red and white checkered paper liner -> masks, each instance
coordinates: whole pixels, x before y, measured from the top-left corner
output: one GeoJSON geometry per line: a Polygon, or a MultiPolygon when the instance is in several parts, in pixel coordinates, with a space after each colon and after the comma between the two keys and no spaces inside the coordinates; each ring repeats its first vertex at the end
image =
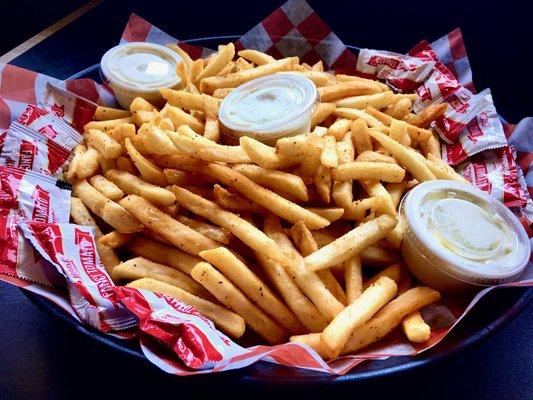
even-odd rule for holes
{"type": "MultiPolygon", "coordinates": [[[[428,342],[421,344],[408,343],[404,337],[391,335],[383,341],[356,355],[344,356],[327,363],[305,345],[290,343],[274,346],[256,346],[246,349],[246,353],[231,358],[211,369],[193,370],[186,367],[176,356],[160,345],[154,346],[153,340],[146,335],[140,335],[141,348],[148,359],[165,371],[177,375],[185,375],[216,372],[244,367],[260,360],[335,374],[344,374],[366,359],[382,359],[392,356],[417,354],[434,346],[466,315],[479,299],[494,288],[490,287],[481,291],[472,298],[445,298],[441,303],[429,306],[422,310],[424,317],[432,327],[432,334],[428,342]]],[[[237,47],[251,47],[268,52],[277,57],[298,55],[305,62],[311,63],[321,59],[327,68],[353,70],[357,59],[303,0],[290,0],[241,38],[238,42],[237,47]],[[291,46],[289,39],[299,42],[291,46]],[[308,44],[301,44],[303,38],[308,44]]],[[[106,89],[90,80],[86,79],[63,82],[45,75],[3,64],[0,68],[2,75],[0,82],[0,127],[7,127],[11,121],[18,117],[27,103],[41,104],[48,82],[67,91],[72,91],[92,101],[104,104],[114,104],[114,99],[106,89]]],[[[472,75],[459,29],[432,43],[439,57],[452,72],[456,73],[460,82],[474,92],[472,75]]],[[[533,176],[529,168],[533,159],[533,149],[529,140],[533,118],[527,118],[517,125],[503,124],[508,138],[518,151],[518,161],[524,170],[529,193],[533,184],[533,176]]],[[[150,41],[164,44],[174,39],[136,15],[132,15],[121,41],[150,41]]],[[[0,279],[44,296],[77,318],[64,294],[60,291],[10,276],[0,275],[0,279]]],[[[531,264],[519,281],[504,286],[533,286],[533,270],[531,264]]],[[[207,50],[201,49],[190,55],[194,58],[207,54],[207,50]]],[[[114,334],[119,337],[132,337],[131,333],[114,334]]]]}

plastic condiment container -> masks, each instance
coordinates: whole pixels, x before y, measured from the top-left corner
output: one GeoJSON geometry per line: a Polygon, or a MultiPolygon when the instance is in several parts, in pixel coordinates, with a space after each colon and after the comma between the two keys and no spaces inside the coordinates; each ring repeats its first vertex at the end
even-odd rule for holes
{"type": "Polygon", "coordinates": [[[415,276],[426,285],[445,293],[465,292],[511,281],[517,278],[527,265],[531,254],[530,243],[526,233],[516,216],[498,200],[470,185],[452,181],[438,180],[423,183],[411,190],[404,198],[400,206],[400,223],[404,224],[405,231],[401,248],[404,261],[415,276]]]}
{"type": "Polygon", "coordinates": [[[132,42],[113,47],[104,54],[101,61],[100,68],[102,79],[114,92],[118,103],[127,110],[134,98],[141,97],[155,105],[160,105],[163,101],[158,89],[176,87],[182,79],[176,74],[176,66],[181,61],[181,57],[171,50],[161,45],[143,42],[132,42]]]}
{"type": "Polygon", "coordinates": [[[251,80],[236,88],[225,97],[220,106],[218,113],[226,143],[236,143],[241,136],[249,136],[268,145],[274,145],[279,138],[293,136],[303,133],[309,132],[311,124],[311,116],[318,104],[319,100],[318,92],[314,83],[306,77],[297,74],[285,73],[279,73],[251,80]]]}

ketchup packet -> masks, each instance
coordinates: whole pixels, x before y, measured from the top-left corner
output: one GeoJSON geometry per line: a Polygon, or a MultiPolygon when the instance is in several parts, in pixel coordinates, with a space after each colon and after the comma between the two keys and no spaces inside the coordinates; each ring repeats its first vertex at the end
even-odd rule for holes
{"type": "Polygon", "coordinates": [[[83,139],[81,135],[73,128],[54,114],[34,105],[28,105],[24,112],[22,113],[17,122],[34,130],[40,133],[49,139],[53,140],[69,150],[73,150],[83,139]]]}
{"type": "Polygon", "coordinates": [[[83,132],[83,128],[87,123],[91,121],[96,110],[97,104],[81,96],[55,86],[47,82],[43,96],[39,104],[67,122],[79,132],[83,132]]]}
{"type": "Polygon", "coordinates": [[[413,57],[387,51],[365,49],[361,49],[358,56],[356,69],[360,75],[370,78],[377,78],[386,80],[388,84],[401,92],[413,91],[424,82],[433,69],[434,63],[432,60],[426,61],[413,57]]]}
{"type": "Polygon", "coordinates": [[[490,89],[486,89],[478,94],[484,97],[486,104],[479,114],[466,125],[466,128],[460,133],[458,141],[452,144],[443,144],[442,149],[442,157],[448,164],[453,165],[459,164],[468,158],[483,151],[503,147],[507,145],[507,141],[503,127],[493,102],[490,89]]]}
{"type": "Polygon", "coordinates": [[[512,149],[508,146],[499,149],[487,151],[460,164],[456,169],[458,173],[468,180],[478,188],[490,194],[509,207],[521,207],[525,205],[527,201],[527,197],[519,182],[518,167],[515,161],[514,155],[512,149]]]}
{"type": "Polygon", "coordinates": [[[14,121],[8,129],[0,157],[0,165],[14,166],[48,175],[56,175],[60,173],[70,158],[71,152],[53,140],[49,139],[41,134],[14,121]]]}
{"type": "Polygon", "coordinates": [[[57,274],[44,263],[41,257],[35,254],[31,246],[20,234],[17,228],[23,221],[35,221],[48,223],[63,222],[68,222],[70,209],[70,191],[69,185],[50,177],[27,170],[11,167],[0,166],[0,273],[47,285],[52,285],[58,282],[57,274]]]}
{"type": "Polygon", "coordinates": [[[104,332],[129,328],[136,324],[136,318],[118,301],[114,290],[115,286],[101,262],[97,251],[92,227],[69,224],[51,224],[36,222],[22,223],[20,227],[26,239],[30,241],[37,251],[61,273],[65,276],[72,306],[82,321],[104,332]]]}
{"type": "Polygon", "coordinates": [[[200,314],[196,309],[173,298],[165,295],[135,288],[116,286],[115,292],[122,303],[139,318],[139,326],[142,332],[171,348],[188,367],[196,369],[211,369],[220,364],[226,364],[230,358],[248,353],[248,351],[235,343],[215,328],[212,322],[200,314]]]}

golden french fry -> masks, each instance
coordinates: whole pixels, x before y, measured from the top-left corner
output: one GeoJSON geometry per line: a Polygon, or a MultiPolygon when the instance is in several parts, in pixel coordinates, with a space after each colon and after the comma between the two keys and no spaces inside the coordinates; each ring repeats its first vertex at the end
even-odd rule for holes
{"type": "Polygon", "coordinates": [[[182,49],[177,44],[169,43],[171,44],[166,44],[165,46],[170,49],[177,53],[181,58],[187,67],[189,69],[190,69],[193,62],[193,61],[187,52],[182,49]]]}
{"type": "Polygon", "coordinates": [[[361,261],[359,255],[357,255],[343,262],[346,291],[347,304],[352,304],[361,294],[363,290],[362,274],[361,267],[361,261]]]}
{"type": "Polygon", "coordinates": [[[102,173],[104,173],[111,169],[115,169],[116,167],[116,160],[108,159],[104,158],[100,153],[98,159],[102,173]]]}
{"type": "Polygon", "coordinates": [[[441,152],[439,139],[437,135],[433,134],[428,140],[429,141],[420,143],[420,148],[423,153],[426,157],[430,154],[431,154],[435,157],[440,159],[441,157],[441,152]]]}
{"type": "Polygon", "coordinates": [[[313,303],[328,320],[332,320],[344,307],[323,284],[317,274],[305,268],[302,257],[294,247],[289,239],[284,232],[277,217],[270,213],[265,219],[265,225],[264,227],[265,233],[275,241],[285,256],[294,261],[289,265],[285,266],[295,281],[298,286],[309,298],[313,303]]]}
{"type": "Polygon", "coordinates": [[[118,231],[122,233],[131,233],[141,231],[143,227],[138,220],[118,204],[107,198],[102,194],[91,186],[85,179],[74,183],[72,190],[73,195],[77,197],[95,214],[118,231]]]}
{"type": "Polygon", "coordinates": [[[183,125],[187,125],[193,130],[197,133],[203,133],[205,127],[203,122],[193,116],[194,115],[189,114],[177,107],[172,106],[168,105],[167,108],[168,116],[171,120],[174,126],[174,127],[178,128],[183,125]]]}
{"type": "Polygon", "coordinates": [[[234,88],[218,88],[220,89],[216,89],[213,93],[212,96],[218,99],[222,99],[226,97],[233,89],[234,88]]]}
{"type": "Polygon", "coordinates": [[[436,119],[443,115],[446,111],[448,104],[446,103],[441,103],[435,104],[430,105],[424,109],[414,118],[409,121],[411,124],[421,128],[426,128],[436,119]]]}
{"type": "MultiPolygon", "coordinates": [[[[432,134],[432,132],[426,129],[420,128],[411,124],[407,124],[407,131],[410,136],[412,140],[419,142],[423,142],[427,141],[432,134]]],[[[370,106],[365,109],[365,113],[366,113],[377,119],[386,126],[390,126],[394,119],[390,116],[377,110],[371,106],[370,106]]]]}
{"type": "Polygon", "coordinates": [[[234,44],[230,42],[226,46],[222,47],[219,51],[214,57],[212,61],[200,72],[194,81],[200,81],[205,78],[217,75],[225,67],[230,63],[233,58],[235,54],[235,49],[234,44]]]}
{"type": "Polygon", "coordinates": [[[336,108],[335,104],[331,103],[322,102],[318,106],[314,112],[311,117],[311,129],[313,129],[322,122],[328,117],[335,112],[335,108],[336,108]]]}
{"type": "Polygon", "coordinates": [[[195,265],[199,262],[201,262],[201,258],[189,254],[170,246],[153,241],[143,236],[138,235],[126,244],[127,249],[137,256],[140,256],[155,262],[169,266],[190,275],[190,272],[195,265]]]}
{"type": "Polygon", "coordinates": [[[130,112],[126,110],[111,108],[112,107],[97,106],[93,118],[95,120],[100,121],[111,120],[116,119],[127,118],[131,116],[130,112]]]}
{"type": "Polygon", "coordinates": [[[369,83],[362,81],[351,81],[347,82],[341,82],[334,85],[326,86],[322,87],[318,89],[320,96],[321,101],[326,102],[350,96],[364,95],[368,94],[372,94],[376,93],[380,91],[373,83],[369,83]]]}
{"type": "Polygon", "coordinates": [[[396,216],[397,212],[391,196],[385,188],[380,182],[372,181],[361,181],[363,187],[369,196],[374,197],[380,197],[384,200],[379,204],[380,209],[377,209],[384,213],[388,214],[392,216],[396,216]]]}
{"type": "Polygon", "coordinates": [[[367,126],[377,128],[384,126],[384,124],[378,119],[362,110],[350,108],[336,108],[334,112],[337,116],[353,120],[361,119],[365,122],[367,126]]]}
{"type": "MultiPolygon", "coordinates": [[[[412,100],[408,98],[403,98],[399,100],[394,104],[393,104],[385,110],[385,113],[393,118],[400,120],[404,119],[406,115],[410,113],[412,109],[412,100]]],[[[381,108],[371,104],[369,104],[376,108],[381,108]]]]}
{"type": "Polygon", "coordinates": [[[286,332],[282,328],[260,309],[256,306],[236,287],[227,278],[208,263],[202,262],[195,266],[191,272],[192,277],[201,284],[208,290],[224,305],[243,317],[247,325],[267,341],[271,344],[278,344],[284,342],[287,336],[286,332]]]}
{"type": "Polygon", "coordinates": [[[368,132],[368,128],[366,122],[362,119],[357,119],[351,123],[350,129],[352,134],[353,142],[356,154],[360,154],[366,151],[372,151],[373,149],[372,143],[368,132]]]}
{"type": "Polygon", "coordinates": [[[365,198],[358,200],[352,202],[350,206],[346,208],[343,214],[343,218],[350,220],[360,221],[364,220],[368,213],[376,215],[379,211],[384,209],[386,200],[380,196],[372,197],[365,198]]]}
{"type": "Polygon", "coordinates": [[[395,282],[388,277],[382,277],[368,288],[348,306],[340,312],[326,328],[321,335],[321,344],[330,359],[336,358],[340,353],[350,337],[351,333],[374,316],[381,308],[396,296],[397,290],[397,286],[395,282]]]}
{"type": "Polygon", "coordinates": [[[340,219],[343,215],[344,213],[344,209],[342,208],[334,207],[322,208],[310,207],[306,207],[307,210],[312,212],[326,219],[330,222],[333,222],[340,219]]]}
{"type": "Polygon", "coordinates": [[[399,166],[391,163],[359,161],[342,164],[332,171],[333,180],[343,181],[348,180],[366,180],[392,182],[401,182],[404,178],[405,174],[405,170],[399,166]]]}
{"type": "Polygon", "coordinates": [[[392,157],[379,153],[375,151],[371,151],[367,150],[358,155],[355,161],[374,162],[384,163],[395,164],[397,165],[397,161],[392,157]]]}
{"type": "Polygon", "coordinates": [[[321,164],[325,167],[332,168],[336,168],[338,165],[338,158],[336,146],[336,139],[332,136],[325,136],[323,139],[323,148],[320,159],[321,164]]]}
{"type": "Polygon", "coordinates": [[[431,333],[431,329],[429,325],[424,321],[419,311],[415,311],[403,319],[401,325],[402,325],[402,329],[409,341],[418,343],[427,341],[429,338],[431,333]]]}
{"type": "Polygon", "coordinates": [[[420,182],[437,179],[431,171],[426,165],[416,154],[414,150],[406,148],[396,141],[388,136],[380,132],[373,130],[368,133],[390,152],[398,161],[404,167],[410,172],[412,176],[420,182]]]}
{"type": "Polygon", "coordinates": [[[167,206],[172,205],[175,201],[175,196],[171,191],[156,185],[144,181],[136,176],[127,172],[116,169],[115,170],[111,170],[106,173],[106,177],[120,188],[126,193],[130,195],[133,194],[141,196],[153,204],[159,206],[167,206]]]}
{"type": "Polygon", "coordinates": [[[148,111],[152,112],[156,110],[155,106],[148,102],[148,101],[141,97],[136,97],[132,102],[130,105],[130,111],[132,114],[137,112],[144,111],[148,111]]]}
{"type": "Polygon", "coordinates": [[[104,176],[96,174],[89,178],[88,181],[92,186],[106,197],[111,200],[115,201],[120,199],[124,196],[124,192],[116,185],[112,182],[107,179],[104,176]]]}
{"type": "Polygon", "coordinates": [[[161,186],[166,185],[167,181],[165,176],[161,169],[159,168],[150,161],[143,156],[140,152],[138,152],[131,142],[129,138],[125,138],[125,143],[126,149],[133,162],[135,166],[139,171],[142,177],[148,182],[157,185],[161,186]]]}
{"type": "Polygon", "coordinates": [[[91,129],[99,130],[104,132],[112,129],[121,124],[126,123],[133,123],[132,117],[126,117],[122,118],[100,121],[92,121],[88,123],[84,126],[84,133],[91,129]]]}
{"type": "Polygon", "coordinates": [[[256,213],[263,212],[265,209],[250,200],[242,196],[235,193],[230,192],[224,188],[217,184],[215,184],[213,188],[213,192],[216,202],[222,207],[228,210],[240,212],[249,212],[256,213]]]}
{"type": "Polygon", "coordinates": [[[361,262],[366,266],[375,266],[382,267],[401,261],[397,251],[394,251],[374,246],[369,246],[360,253],[361,262]]]}
{"type": "Polygon", "coordinates": [[[94,228],[96,243],[96,247],[101,261],[107,272],[111,275],[114,267],[120,263],[120,262],[113,248],[103,245],[99,241],[103,234],[98,226],[83,203],[79,198],[71,197],[71,203],[70,214],[72,219],[76,224],[90,226],[94,228]]]}
{"type": "Polygon", "coordinates": [[[187,87],[187,86],[190,82],[190,70],[185,61],[180,61],[176,66],[176,74],[180,79],[181,80],[178,86],[180,88],[187,87]]]}
{"type": "Polygon", "coordinates": [[[325,204],[330,204],[330,200],[332,181],[332,169],[320,165],[314,177],[314,182],[319,196],[325,204]]]}
{"type": "Polygon", "coordinates": [[[378,109],[385,108],[403,98],[406,95],[396,95],[391,91],[386,91],[367,95],[363,95],[343,98],[335,101],[336,106],[340,108],[349,108],[364,109],[369,106],[372,106],[378,109]]]}
{"type": "Polygon", "coordinates": [[[177,186],[173,186],[172,190],[176,197],[176,201],[182,206],[192,212],[205,218],[229,231],[257,252],[263,254],[267,257],[279,262],[285,262],[285,259],[277,247],[274,241],[254,226],[242,218],[231,212],[223,209],[214,203],[177,186]]]}
{"type": "Polygon", "coordinates": [[[294,223],[299,220],[303,221],[309,229],[319,229],[325,226],[329,225],[329,221],[313,213],[298,205],[287,200],[271,191],[260,186],[248,178],[226,166],[212,163],[199,168],[197,172],[216,178],[228,187],[232,188],[251,200],[290,222],[294,223]]]}
{"type": "Polygon", "coordinates": [[[401,121],[393,120],[390,125],[390,129],[389,136],[401,144],[405,146],[410,146],[411,140],[407,132],[407,122],[401,121]]]}
{"type": "Polygon", "coordinates": [[[221,88],[233,88],[251,80],[277,72],[284,71],[290,71],[298,61],[298,57],[290,57],[259,66],[255,68],[233,73],[223,76],[213,76],[202,79],[200,83],[200,90],[205,93],[210,94],[216,89],[221,88]]]}
{"type": "Polygon", "coordinates": [[[384,276],[389,278],[398,283],[401,277],[401,269],[402,269],[400,264],[393,264],[379,272],[371,278],[366,281],[363,286],[363,290],[365,290],[373,284],[379,279],[384,276]]]}
{"type": "MultiPolygon", "coordinates": [[[[100,166],[99,159],[100,154],[95,148],[89,147],[84,151],[82,150],[79,154],[78,159],[76,163],[75,162],[77,160],[73,160],[73,165],[75,163],[75,169],[76,176],[80,179],[85,179],[90,177],[97,173],[100,166]]],[[[78,156],[75,151],[75,158],[78,156]]]]}
{"type": "MultiPolygon", "coordinates": [[[[311,233],[300,220],[291,228],[291,233],[293,241],[300,252],[304,257],[318,250],[318,246],[311,233]]],[[[318,276],[330,292],[334,295],[336,299],[344,305],[346,305],[347,300],[343,290],[339,283],[328,268],[323,270],[317,271],[318,276]]]]}
{"type": "Polygon", "coordinates": [[[129,173],[133,175],[139,174],[137,169],[133,163],[130,158],[124,157],[119,157],[116,161],[116,165],[117,169],[128,172],[129,173]]]}
{"type": "Polygon", "coordinates": [[[370,221],[360,225],[321,249],[305,258],[305,265],[309,271],[313,271],[337,265],[343,262],[357,254],[362,250],[383,238],[393,229],[397,222],[396,218],[386,215],[382,215],[370,221]]]}
{"type": "Polygon", "coordinates": [[[217,227],[202,221],[195,220],[181,215],[175,217],[178,221],[185,225],[186,225],[202,234],[207,237],[220,243],[225,244],[229,244],[232,236],[230,232],[223,228],[217,227]]]}
{"type": "Polygon", "coordinates": [[[275,149],[256,140],[250,137],[242,136],[239,140],[240,146],[242,147],[253,163],[257,164],[262,167],[268,169],[282,169],[297,165],[301,162],[301,158],[297,155],[292,156],[288,155],[277,154],[275,149]]]}
{"type": "Polygon", "coordinates": [[[321,164],[321,157],[323,149],[324,144],[324,140],[322,137],[314,135],[310,135],[307,142],[306,151],[301,162],[301,164],[298,170],[299,175],[311,177],[315,176],[321,164]]]}
{"type": "Polygon", "coordinates": [[[254,64],[258,65],[258,66],[270,63],[276,61],[275,58],[265,53],[255,50],[250,49],[246,49],[238,52],[237,54],[241,57],[249,61],[254,64]]]}
{"type": "Polygon", "coordinates": [[[216,327],[234,338],[238,338],[242,336],[245,330],[245,323],[243,318],[221,306],[189,293],[184,290],[172,285],[149,278],[143,278],[129,283],[125,286],[147,290],[163,294],[174,298],[196,309],[207,318],[213,321],[216,327]]]}
{"type": "Polygon", "coordinates": [[[133,238],[134,234],[125,233],[121,233],[115,230],[104,235],[98,239],[98,242],[103,245],[113,248],[117,248],[122,246],[128,242],[133,238]]]}
{"type": "MultiPolygon", "coordinates": [[[[77,170],[81,160],[84,154],[87,150],[87,148],[84,144],[80,143],[74,148],[73,152],[73,156],[67,170],[64,175],[68,181],[72,181],[77,175],[77,170]]],[[[101,155],[98,156],[101,157],[101,155]]]]}
{"type": "Polygon", "coordinates": [[[200,256],[214,266],[236,285],[249,299],[266,313],[270,315],[274,320],[289,332],[302,332],[304,328],[296,317],[258,277],[238,258],[226,248],[221,247],[216,249],[208,250],[201,252],[200,256]]]}
{"type": "Polygon", "coordinates": [[[145,135],[142,136],[141,139],[145,149],[151,154],[168,155],[176,154],[178,152],[176,148],[166,133],[156,125],[150,124],[145,135]]]}
{"type": "Polygon", "coordinates": [[[204,59],[200,58],[195,60],[191,63],[191,68],[190,79],[192,82],[196,82],[198,76],[203,70],[205,66],[206,62],[204,59]]]}
{"type": "Polygon", "coordinates": [[[239,164],[232,167],[235,170],[258,184],[270,189],[286,192],[303,201],[308,201],[309,198],[307,188],[302,178],[297,175],[285,172],[266,169],[255,165],[247,164],[239,164]]]}
{"type": "Polygon", "coordinates": [[[130,195],[120,200],[120,205],[122,206],[132,214],[147,228],[180,249],[194,255],[198,255],[200,251],[212,248],[218,247],[217,243],[185,225],[174,219],[158,209],[142,197],[135,195],[130,195]]]}
{"type": "Polygon", "coordinates": [[[323,86],[327,85],[331,77],[330,73],[326,73],[321,71],[315,71],[308,70],[304,71],[292,71],[287,73],[289,73],[303,76],[307,78],[313,82],[317,88],[323,87],[323,86]]]}
{"type": "Polygon", "coordinates": [[[327,135],[333,136],[337,141],[340,141],[343,137],[349,130],[352,122],[351,120],[341,118],[336,121],[328,128],[327,135]]]}

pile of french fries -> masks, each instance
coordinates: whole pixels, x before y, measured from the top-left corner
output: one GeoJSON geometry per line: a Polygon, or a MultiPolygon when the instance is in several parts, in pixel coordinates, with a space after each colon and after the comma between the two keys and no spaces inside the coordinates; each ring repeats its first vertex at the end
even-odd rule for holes
{"type": "Polygon", "coordinates": [[[253,49],[236,52],[231,42],[207,59],[192,60],[179,47],[168,45],[184,59],[176,69],[181,78],[181,88],[159,90],[166,102],[161,108],[137,97],[126,111],[98,106],[93,121],[85,125],[84,144],[79,144],[65,177],[73,182],[72,221],[95,228],[101,260],[116,283],[166,294],[195,307],[231,338],[239,339],[248,327],[267,343],[276,344],[289,340],[309,345],[326,359],[357,351],[377,342],[400,325],[408,339],[417,343],[429,339],[430,329],[417,310],[441,298],[432,288],[417,286],[401,262],[399,250],[404,228],[398,221],[398,206],[403,194],[420,182],[436,179],[465,180],[440,159],[439,139],[429,127],[431,122],[445,111],[445,105],[430,106],[416,116],[411,111],[416,94],[395,94],[382,82],[346,75],[324,72],[321,61],[311,67],[293,57],[277,60],[253,49]],[[253,79],[283,71],[305,76],[316,84],[321,100],[312,117],[310,133],[279,139],[273,148],[249,137],[241,137],[238,145],[222,144],[225,132],[217,118],[219,103],[234,88],[253,79]]]}

